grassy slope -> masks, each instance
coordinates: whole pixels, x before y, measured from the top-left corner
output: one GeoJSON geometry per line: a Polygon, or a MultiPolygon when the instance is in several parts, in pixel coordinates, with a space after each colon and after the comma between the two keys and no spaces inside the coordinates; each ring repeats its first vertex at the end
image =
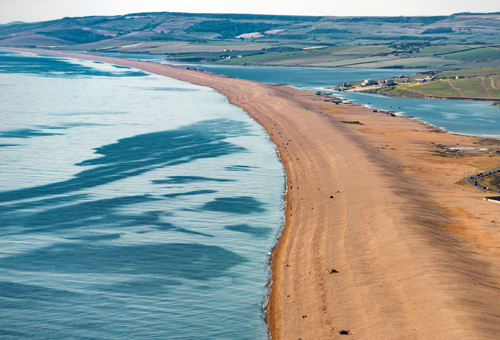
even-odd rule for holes
{"type": "Polygon", "coordinates": [[[229,64],[274,65],[340,67],[370,67],[437,68],[444,69],[500,66],[500,50],[498,46],[498,24],[500,15],[470,15],[431,17],[318,17],[168,13],[131,14],[122,16],[67,18],[46,22],[8,26],[0,26],[0,46],[28,46],[45,47],[52,46],[43,34],[64,37],[64,30],[85,30],[97,40],[102,37],[103,41],[83,43],[67,35],[69,41],[61,40],[62,49],[69,47],[73,50],[94,50],[99,51],[168,54],[180,60],[201,60],[229,64]],[[234,38],[233,34],[250,33],[246,30],[257,31],[264,35],[260,38],[243,40],[234,38]],[[454,33],[421,34],[425,31],[453,26],[454,33]],[[236,50],[233,56],[247,55],[243,58],[221,59],[227,49],[236,50]],[[293,48],[297,51],[280,51],[276,48],[293,48]],[[314,46],[328,46],[322,49],[306,49],[314,46]],[[258,54],[264,48],[264,55],[258,54]],[[214,53],[206,56],[206,52],[214,53]]]}
{"type": "Polygon", "coordinates": [[[444,54],[440,55],[445,58],[456,59],[461,59],[467,61],[485,60],[493,58],[498,58],[500,55],[500,51],[498,48],[490,47],[482,47],[469,50],[452,53],[444,54]]]}
{"type": "Polygon", "coordinates": [[[440,72],[440,73],[436,75],[442,78],[455,78],[456,76],[471,77],[488,76],[495,75],[499,75],[500,73],[500,67],[491,67],[489,68],[484,68],[464,70],[454,71],[448,71],[440,72]]]}
{"type": "MultiPolygon", "coordinates": [[[[455,98],[457,99],[464,98],[500,100],[500,71],[498,75],[490,76],[474,77],[459,79],[450,79],[438,80],[431,82],[422,84],[400,85],[394,87],[381,89],[371,90],[365,92],[377,93],[385,95],[398,97],[427,98],[431,97],[438,98],[455,98]]],[[[476,73],[481,73],[481,69],[479,69],[476,73]]],[[[468,70],[469,73],[473,73],[472,70],[468,70]]]]}
{"type": "Polygon", "coordinates": [[[484,177],[478,180],[478,182],[484,186],[492,188],[498,190],[500,190],[500,174],[495,174],[485,177],[484,177]]]}
{"type": "MultiPolygon", "coordinates": [[[[343,66],[366,68],[389,68],[393,67],[412,68],[427,68],[429,67],[434,68],[449,65],[458,65],[461,61],[452,61],[444,60],[440,58],[432,57],[399,58],[395,57],[380,57],[374,58],[353,59],[350,63],[345,61],[343,66]]],[[[317,64],[317,66],[327,66],[335,67],[342,66],[334,63],[317,64]]]]}

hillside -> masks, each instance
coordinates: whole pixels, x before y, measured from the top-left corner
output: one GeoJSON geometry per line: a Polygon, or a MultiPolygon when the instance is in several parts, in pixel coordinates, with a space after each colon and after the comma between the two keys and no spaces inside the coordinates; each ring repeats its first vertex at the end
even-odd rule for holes
{"type": "Polygon", "coordinates": [[[500,43],[500,13],[462,13],[449,16],[415,17],[329,17],[229,14],[198,14],[162,12],[158,13],[138,13],[120,16],[112,16],[69,18],[45,22],[29,23],[18,22],[14,25],[0,25],[0,46],[30,47],[101,52],[140,53],[163,55],[175,61],[188,62],[206,61],[213,63],[247,65],[314,66],[322,67],[407,68],[457,69],[500,66],[500,55],[498,47],[500,43]]]}
{"type": "Polygon", "coordinates": [[[468,99],[497,101],[493,105],[500,105],[500,67],[491,67],[489,68],[482,68],[452,71],[434,72],[430,71],[409,77],[401,77],[390,79],[382,79],[376,80],[377,83],[369,84],[357,82],[348,85],[344,84],[339,84],[335,89],[353,92],[359,92],[374,93],[394,97],[448,99],[468,99]]]}

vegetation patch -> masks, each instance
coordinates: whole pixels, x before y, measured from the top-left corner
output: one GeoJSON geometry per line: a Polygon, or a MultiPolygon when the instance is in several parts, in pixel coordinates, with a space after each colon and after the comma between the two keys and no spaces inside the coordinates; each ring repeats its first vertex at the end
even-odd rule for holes
{"type": "Polygon", "coordinates": [[[356,39],[361,40],[388,40],[392,41],[407,40],[422,40],[426,41],[443,40],[447,40],[448,38],[444,36],[431,37],[413,36],[404,35],[394,36],[386,36],[372,35],[368,35],[366,36],[362,36],[356,39]]]}
{"type": "Polygon", "coordinates": [[[153,41],[175,41],[179,40],[169,35],[162,33],[162,34],[155,36],[151,36],[150,40],[151,39],[153,41]]]}
{"type": "Polygon", "coordinates": [[[334,28],[332,29],[315,29],[307,33],[312,34],[329,34],[346,33],[353,33],[347,30],[343,30],[334,28]]]}
{"type": "Polygon", "coordinates": [[[69,29],[65,30],[59,30],[44,32],[38,32],[38,34],[42,34],[46,36],[53,37],[72,42],[80,44],[95,42],[105,40],[111,38],[111,37],[103,35],[93,33],[89,31],[80,29],[69,29]]]}
{"type": "Polygon", "coordinates": [[[442,78],[454,78],[458,76],[459,77],[476,77],[481,76],[500,75],[500,67],[489,67],[487,68],[478,68],[465,70],[453,71],[446,71],[435,74],[437,77],[442,78]]]}
{"type": "Polygon", "coordinates": [[[491,47],[482,47],[480,48],[476,48],[468,50],[445,54],[440,56],[447,58],[460,59],[466,61],[479,61],[491,59],[500,57],[500,49],[491,47]]]}
{"type": "Polygon", "coordinates": [[[434,68],[445,66],[445,65],[456,64],[456,61],[450,61],[442,58],[430,57],[409,58],[387,57],[380,57],[379,59],[372,62],[357,66],[352,67],[377,68],[419,68],[436,67],[434,68]]]}
{"type": "Polygon", "coordinates": [[[186,33],[195,32],[208,32],[220,34],[219,39],[231,39],[242,34],[249,33],[258,32],[262,33],[275,27],[279,25],[265,23],[261,22],[254,23],[250,22],[235,22],[228,20],[211,20],[207,21],[204,21],[197,23],[185,30],[186,33]]]}
{"type": "Polygon", "coordinates": [[[412,98],[416,98],[421,99],[425,98],[425,96],[417,92],[411,91],[406,88],[407,87],[401,86],[397,86],[399,87],[385,88],[371,89],[363,91],[363,92],[370,93],[374,93],[389,96],[399,97],[412,98]]]}
{"type": "Polygon", "coordinates": [[[459,52],[465,50],[471,49],[471,47],[469,46],[458,45],[436,46],[431,46],[427,45],[429,46],[421,46],[421,47],[418,52],[418,55],[423,56],[435,56],[440,55],[442,56],[446,54],[451,53],[459,52]]]}
{"type": "Polygon", "coordinates": [[[393,51],[392,49],[387,46],[381,45],[370,45],[366,46],[342,46],[332,47],[322,51],[324,53],[328,53],[334,55],[372,55],[384,53],[389,53],[393,51]]]}
{"type": "Polygon", "coordinates": [[[436,80],[421,84],[400,85],[392,87],[366,90],[362,92],[374,93],[396,97],[421,98],[452,98],[475,99],[489,99],[493,100],[500,99],[500,76],[492,76],[488,77],[474,77],[470,78],[442,80],[443,81],[436,80]]]}
{"type": "Polygon", "coordinates": [[[340,113],[349,115],[349,113],[347,113],[340,111],[339,110],[336,106],[337,105],[328,105],[320,104],[316,106],[322,111],[325,112],[332,114],[340,114],[340,113]]]}
{"type": "Polygon", "coordinates": [[[366,22],[375,21],[389,23],[397,23],[401,24],[406,23],[417,23],[427,25],[432,24],[438,21],[443,20],[449,18],[445,16],[431,16],[421,17],[401,16],[399,17],[361,17],[349,18],[342,20],[343,19],[336,20],[340,22],[342,21],[355,22],[366,22]]]}
{"type": "Polygon", "coordinates": [[[500,46],[498,42],[498,13],[423,17],[327,17],[236,14],[151,12],[112,16],[91,16],[12,25],[0,25],[0,38],[3,44],[25,47],[46,47],[63,50],[66,46],[54,47],[54,41],[45,36],[60,38],[61,45],[71,45],[72,50],[92,50],[99,52],[143,53],[177,55],[190,52],[189,60],[238,64],[237,57],[242,64],[261,65],[390,68],[418,68],[450,70],[500,66],[500,46]],[[244,61],[238,56],[250,56],[249,52],[264,49],[266,54],[272,52],[295,52],[288,50],[266,50],[274,48],[304,49],[304,54],[284,54],[244,61]],[[234,38],[247,33],[260,33],[243,40],[234,38]],[[218,57],[206,58],[205,53],[222,52],[218,57]],[[222,48],[217,50],[213,48],[216,44],[222,48]]]}
{"type": "Polygon", "coordinates": [[[363,125],[363,124],[358,121],[340,121],[343,123],[348,124],[363,125]]]}
{"type": "Polygon", "coordinates": [[[452,28],[448,27],[440,27],[436,28],[433,28],[427,29],[420,34],[439,34],[448,33],[452,33],[454,32],[452,28]]]}
{"type": "Polygon", "coordinates": [[[497,173],[497,174],[490,175],[482,178],[477,181],[484,186],[497,190],[500,190],[500,174],[497,173]]]}

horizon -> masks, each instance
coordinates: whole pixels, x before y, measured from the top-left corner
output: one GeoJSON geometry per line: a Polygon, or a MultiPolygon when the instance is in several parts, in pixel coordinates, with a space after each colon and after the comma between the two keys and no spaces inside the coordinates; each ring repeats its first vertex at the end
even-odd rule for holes
{"type": "Polygon", "coordinates": [[[256,0],[251,3],[240,3],[228,4],[217,1],[208,2],[199,0],[187,0],[180,4],[165,4],[159,0],[144,0],[139,4],[132,0],[123,0],[118,3],[114,0],[83,0],[79,1],[69,0],[47,0],[42,3],[35,0],[20,0],[13,2],[6,0],[0,0],[3,10],[0,14],[0,24],[4,25],[18,21],[29,23],[57,20],[67,17],[75,18],[93,16],[116,16],[129,14],[159,12],[202,14],[238,14],[261,15],[308,16],[339,17],[379,17],[422,16],[448,16],[460,13],[478,13],[483,14],[500,12],[500,3],[492,0],[479,0],[473,3],[465,0],[458,0],[451,5],[436,2],[432,0],[408,1],[402,9],[400,2],[395,0],[383,0],[376,2],[361,0],[338,4],[325,1],[318,2],[313,6],[303,3],[290,4],[282,0],[271,3],[264,0],[256,0]],[[195,11],[189,10],[196,7],[195,11]]]}
{"type": "Polygon", "coordinates": [[[480,15],[490,15],[500,14],[500,12],[460,12],[454,13],[447,15],[310,15],[288,14],[267,14],[261,13],[257,14],[253,13],[220,13],[198,12],[183,12],[161,11],[156,11],[152,12],[148,11],[142,12],[133,12],[121,14],[109,15],[93,15],[73,16],[69,16],[46,20],[34,21],[28,21],[16,20],[4,23],[0,23],[0,25],[6,25],[18,23],[23,23],[27,24],[40,22],[61,20],[67,18],[72,19],[88,17],[103,17],[118,16],[139,14],[160,13],[185,14],[189,14],[226,15],[239,15],[272,16],[281,16],[314,17],[422,17],[445,16],[450,16],[463,14],[480,15]]]}

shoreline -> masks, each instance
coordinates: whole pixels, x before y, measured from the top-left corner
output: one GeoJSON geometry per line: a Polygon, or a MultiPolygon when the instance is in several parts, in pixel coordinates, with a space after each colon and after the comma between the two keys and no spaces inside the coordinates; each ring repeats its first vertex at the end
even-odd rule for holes
{"type": "Polygon", "coordinates": [[[497,99],[474,98],[460,97],[462,98],[441,97],[431,97],[427,96],[421,97],[397,96],[385,94],[374,93],[361,91],[356,91],[358,92],[370,94],[375,94],[387,97],[396,98],[416,99],[435,100],[447,100],[468,101],[489,101],[494,102],[499,100],[497,99]]]}
{"type": "Polygon", "coordinates": [[[419,99],[432,100],[448,100],[471,101],[490,101],[495,102],[500,100],[498,99],[479,98],[459,97],[456,98],[452,97],[444,97],[424,96],[420,97],[400,96],[392,95],[384,93],[371,92],[367,92],[367,90],[361,90],[357,91],[353,90],[348,90],[342,91],[336,90],[332,87],[328,89],[338,92],[358,93],[373,94],[393,98],[419,99]]]}
{"type": "Polygon", "coordinates": [[[500,220],[500,212],[490,209],[490,203],[478,204],[484,195],[453,185],[453,178],[462,170],[453,163],[424,163],[432,147],[428,143],[474,143],[478,138],[432,132],[426,124],[404,117],[393,117],[359,106],[327,105],[312,91],[297,90],[287,86],[246,81],[179,67],[73,53],[5,48],[6,49],[101,61],[127,66],[212,88],[226,96],[229,102],[240,107],[264,128],[275,145],[286,173],[285,220],[281,235],[271,257],[272,280],[266,319],[272,339],[323,339],[336,338],[340,329],[349,329],[362,339],[455,339],[460,338],[495,339],[500,329],[500,295],[500,268],[498,236],[475,219],[490,219],[495,227],[500,220]],[[344,125],[345,120],[363,122],[360,126],[344,125]]]}
{"type": "MultiPolygon", "coordinates": [[[[500,133],[494,136],[490,135],[477,135],[455,132],[457,131],[452,131],[440,126],[435,125],[421,118],[416,118],[416,117],[404,114],[404,112],[395,110],[380,109],[373,107],[369,104],[357,103],[352,103],[348,105],[356,105],[361,106],[366,109],[373,110],[380,113],[388,114],[400,117],[410,118],[427,125],[435,131],[433,132],[440,132],[455,135],[461,136],[482,138],[493,139],[500,138],[500,133]]],[[[381,94],[373,93],[366,93],[364,94],[382,96],[392,98],[418,99],[433,100],[461,100],[451,98],[447,99],[439,98],[423,98],[401,97],[389,96],[381,94]]],[[[350,100],[349,98],[342,97],[342,92],[348,92],[346,91],[336,91],[334,92],[328,92],[328,94],[341,99],[350,100]]],[[[476,100],[462,99],[465,101],[493,101],[491,100],[484,100],[480,99],[476,100]]],[[[491,107],[500,107],[500,105],[484,105],[491,107]]]]}

